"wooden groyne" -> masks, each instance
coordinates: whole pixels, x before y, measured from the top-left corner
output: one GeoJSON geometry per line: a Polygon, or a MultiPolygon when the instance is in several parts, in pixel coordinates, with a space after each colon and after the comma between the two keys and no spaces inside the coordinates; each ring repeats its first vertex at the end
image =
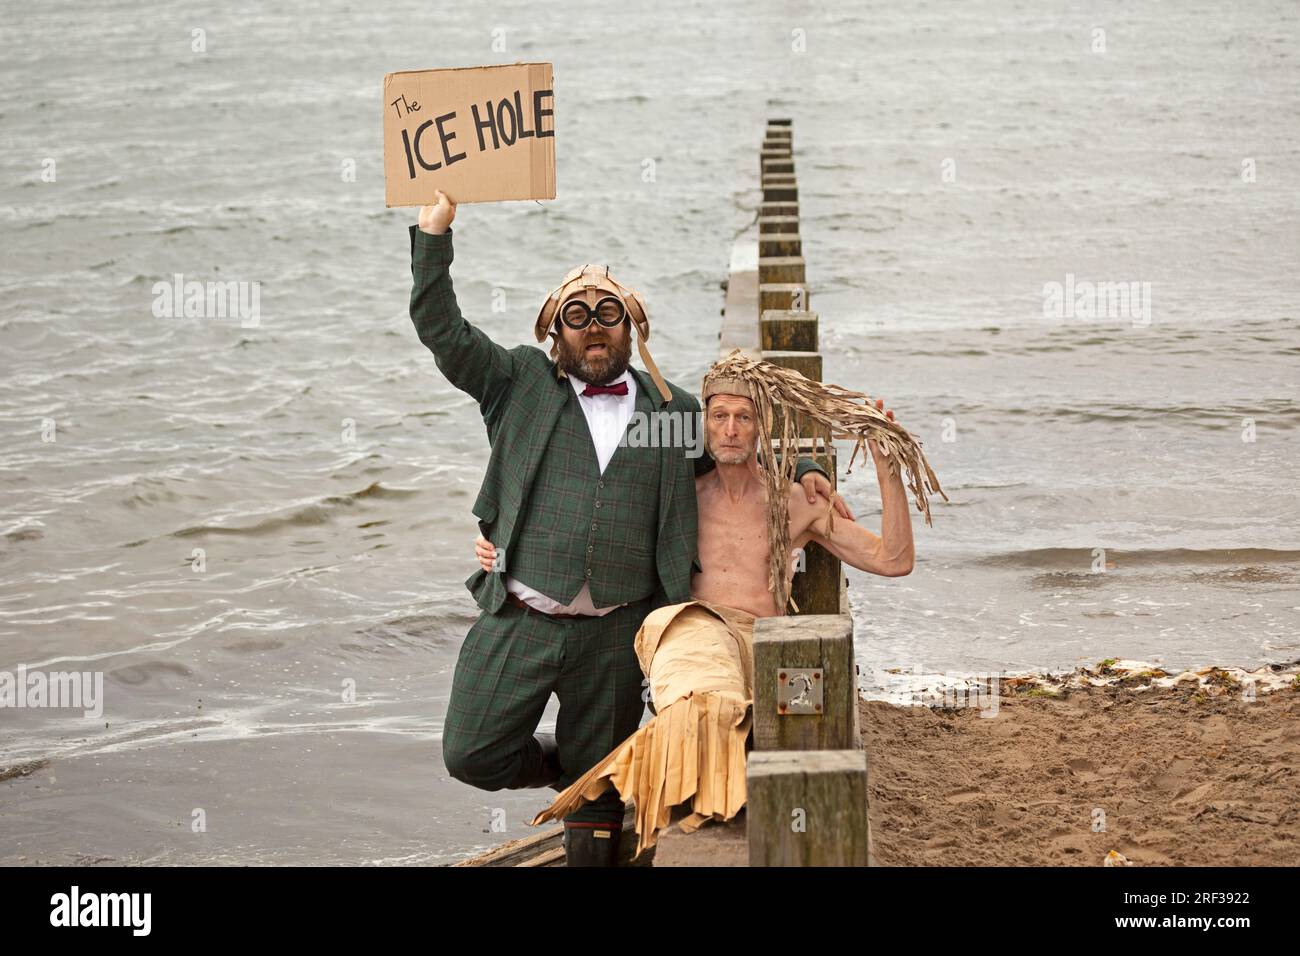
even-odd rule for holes
{"type": "MultiPolygon", "coordinates": [[[[759,154],[762,197],[755,222],[733,245],[719,345],[720,358],[736,349],[820,381],[823,376],[823,362],[819,347],[819,315],[812,310],[800,229],[799,196],[793,153],[793,129],[789,119],[769,119],[759,154]]],[[[802,568],[795,576],[792,593],[801,614],[838,614],[847,612],[846,583],[839,560],[817,545],[809,545],[802,559],[802,568]]],[[[809,428],[801,434],[800,454],[820,459],[834,484],[837,460],[833,445],[809,428]]]]}
{"type": "MultiPolygon", "coordinates": [[[[822,548],[809,545],[791,591],[799,614],[758,620],[754,634],[753,748],[747,759],[747,806],[744,816],[749,866],[868,865],[870,859],[867,796],[868,757],[861,745],[852,617],[848,614],[846,583],[840,562],[822,548]]],[[[820,381],[823,375],[818,313],[812,311],[801,230],[791,120],[769,119],[759,154],[761,201],[754,226],[737,240],[732,255],[720,341],[720,357],[737,349],[820,381]]],[[[809,431],[801,434],[801,454],[821,458],[834,483],[837,457],[830,441],[809,431]]]]}

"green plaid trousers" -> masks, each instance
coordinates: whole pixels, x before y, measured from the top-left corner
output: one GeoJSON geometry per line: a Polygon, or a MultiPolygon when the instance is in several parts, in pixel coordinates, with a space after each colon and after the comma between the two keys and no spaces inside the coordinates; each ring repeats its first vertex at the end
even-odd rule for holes
{"type": "MultiPolygon", "coordinates": [[[[557,620],[507,603],[496,613],[482,612],[463,643],[456,667],[443,734],[443,759],[450,774],[465,783],[490,791],[504,789],[520,772],[529,743],[552,693],[560,700],[556,737],[563,774],[558,783],[566,788],[639,728],[644,711],[642,674],[634,648],[635,635],[654,602],[647,598],[599,617],[557,620]]],[[[595,801],[587,803],[565,818],[565,822],[622,823],[625,806],[612,788],[595,801]]]]}

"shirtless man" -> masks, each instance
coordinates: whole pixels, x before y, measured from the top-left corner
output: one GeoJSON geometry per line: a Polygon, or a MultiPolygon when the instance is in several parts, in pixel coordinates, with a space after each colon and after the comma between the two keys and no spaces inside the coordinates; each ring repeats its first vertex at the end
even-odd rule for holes
{"type": "MultiPolygon", "coordinates": [[[[766,493],[757,457],[758,428],[753,400],[738,395],[716,394],[708,397],[704,411],[708,449],[718,467],[696,479],[698,510],[698,547],[702,571],[694,574],[690,590],[694,599],[740,609],[758,618],[784,615],[768,586],[769,549],[766,528],[766,493]]],[[[794,553],[811,542],[824,547],[842,561],[858,569],[885,576],[907,576],[914,566],[914,545],[906,491],[898,468],[868,439],[881,493],[882,523],[880,536],[841,516],[828,531],[826,498],[820,496],[811,504],[800,485],[791,483],[787,492],[790,544],[794,553]]],[[[476,555],[485,569],[492,570],[496,549],[481,535],[476,542],[476,555]]],[[[876,408],[884,409],[883,400],[877,400],[876,408]]],[[[797,565],[792,553],[791,574],[797,565]]]]}
{"type": "MultiPolygon", "coordinates": [[[[758,618],[783,615],[767,585],[769,560],[766,518],[766,494],[756,454],[758,431],[753,400],[736,395],[716,394],[708,398],[705,410],[707,442],[718,468],[696,479],[699,521],[698,544],[702,571],[692,578],[692,598],[743,609],[758,618]]],[[[869,439],[868,444],[876,467],[882,502],[882,528],[879,536],[851,521],[835,520],[833,530],[828,530],[826,498],[810,505],[801,487],[791,484],[786,492],[791,551],[798,551],[810,542],[818,544],[844,562],[860,570],[887,576],[903,576],[913,569],[914,549],[908,501],[900,474],[869,439]]],[[[791,570],[797,565],[792,553],[791,570]]]]}

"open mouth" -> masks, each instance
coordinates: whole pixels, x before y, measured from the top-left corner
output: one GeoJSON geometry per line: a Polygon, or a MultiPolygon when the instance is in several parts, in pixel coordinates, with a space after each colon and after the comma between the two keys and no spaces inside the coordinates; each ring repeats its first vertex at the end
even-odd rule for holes
{"type": "Polygon", "coordinates": [[[603,343],[596,343],[586,346],[585,351],[586,354],[606,354],[609,348],[603,343]]]}

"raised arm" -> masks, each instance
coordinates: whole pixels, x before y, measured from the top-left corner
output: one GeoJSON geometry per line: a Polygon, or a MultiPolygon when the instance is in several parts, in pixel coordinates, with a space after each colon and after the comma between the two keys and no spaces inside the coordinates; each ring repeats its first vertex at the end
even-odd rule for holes
{"type": "Polygon", "coordinates": [[[421,342],[431,351],[440,370],[453,385],[472,396],[481,406],[485,420],[491,419],[503,401],[512,376],[512,359],[509,352],[463,318],[457,303],[449,272],[453,256],[451,222],[455,215],[455,205],[439,191],[439,204],[422,208],[419,225],[410,227],[413,286],[410,304],[410,314],[421,342]]]}
{"type": "Polygon", "coordinates": [[[829,529],[824,501],[809,507],[798,488],[791,488],[790,511],[793,532],[800,528],[806,529],[800,534],[792,534],[796,548],[809,541],[817,543],[845,562],[858,569],[885,576],[902,576],[910,573],[914,565],[914,544],[906,491],[896,464],[882,455],[873,441],[867,441],[875,463],[882,501],[882,528],[879,536],[853,522],[836,518],[833,530],[829,529]]]}

